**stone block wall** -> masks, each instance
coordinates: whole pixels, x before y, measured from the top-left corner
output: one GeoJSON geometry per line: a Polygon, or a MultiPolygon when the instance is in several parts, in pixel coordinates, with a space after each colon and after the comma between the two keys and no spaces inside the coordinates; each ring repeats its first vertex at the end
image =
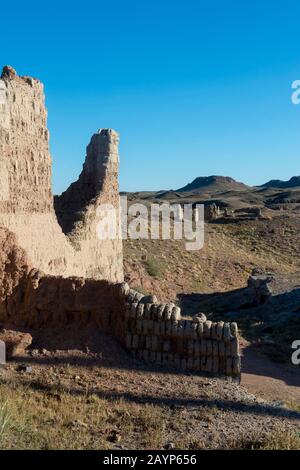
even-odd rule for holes
{"type": "Polygon", "coordinates": [[[181,318],[181,309],[173,304],[162,304],[149,302],[147,297],[131,289],[125,287],[126,308],[124,322],[124,335],[123,342],[126,349],[139,358],[157,364],[164,364],[172,367],[219,376],[228,376],[239,379],[241,371],[241,361],[239,347],[238,328],[236,323],[220,322],[211,322],[202,314],[191,319],[181,318]]]}

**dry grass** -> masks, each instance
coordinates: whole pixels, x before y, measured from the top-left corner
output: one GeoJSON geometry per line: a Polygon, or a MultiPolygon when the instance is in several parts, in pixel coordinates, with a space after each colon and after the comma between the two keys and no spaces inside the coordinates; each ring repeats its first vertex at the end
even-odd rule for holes
{"type": "Polygon", "coordinates": [[[243,400],[243,391],[235,385],[198,377],[177,377],[169,375],[100,368],[95,366],[89,371],[80,371],[75,367],[67,363],[45,369],[36,365],[31,376],[22,374],[10,368],[0,381],[0,449],[121,449],[163,449],[171,442],[175,449],[288,448],[295,448],[299,445],[298,426],[290,421],[269,416],[261,416],[259,422],[253,418],[250,408],[248,413],[218,407],[213,403],[215,399],[227,401],[232,399],[238,392],[237,400],[243,400]],[[188,405],[165,403],[166,397],[182,398],[188,405]],[[211,404],[200,405],[192,402],[200,397],[211,404]],[[282,432],[272,436],[274,427],[282,432]],[[155,397],[155,405],[148,398],[155,397]],[[137,397],[133,402],[129,396],[137,397]],[[76,379],[80,373],[80,382],[76,379]]]}
{"type": "Polygon", "coordinates": [[[13,390],[5,385],[0,385],[0,449],[109,449],[117,443],[127,442],[129,437],[136,444],[136,448],[158,448],[162,447],[165,425],[162,410],[150,405],[143,405],[129,404],[122,401],[112,401],[101,399],[97,395],[81,396],[76,396],[63,392],[44,393],[30,388],[18,385],[13,390]]]}
{"type": "Polygon", "coordinates": [[[240,439],[242,440],[232,442],[231,448],[237,450],[300,450],[300,434],[289,432],[285,432],[279,431],[256,440],[240,439]]]}
{"type": "Polygon", "coordinates": [[[5,434],[9,432],[9,430],[13,428],[13,420],[12,416],[10,412],[6,401],[2,402],[0,402],[0,443],[4,438],[5,434]]]}

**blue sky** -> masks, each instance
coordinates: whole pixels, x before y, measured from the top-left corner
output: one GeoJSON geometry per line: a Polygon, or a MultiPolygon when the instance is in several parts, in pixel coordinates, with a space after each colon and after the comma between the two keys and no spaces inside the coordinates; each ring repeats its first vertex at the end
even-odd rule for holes
{"type": "Polygon", "coordinates": [[[286,179],[299,174],[300,126],[300,107],[291,104],[291,83],[300,77],[300,3],[277,0],[227,1],[178,0],[50,1],[41,3],[33,0],[29,2],[1,2],[1,63],[13,65],[19,74],[33,75],[45,83],[53,161],[53,186],[56,193],[63,191],[80,173],[85,154],[85,148],[93,132],[102,127],[112,127],[120,132],[120,184],[122,190],[155,190],[181,187],[196,177],[214,174],[230,176],[250,184],[261,184],[272,178],[286,179]]]}

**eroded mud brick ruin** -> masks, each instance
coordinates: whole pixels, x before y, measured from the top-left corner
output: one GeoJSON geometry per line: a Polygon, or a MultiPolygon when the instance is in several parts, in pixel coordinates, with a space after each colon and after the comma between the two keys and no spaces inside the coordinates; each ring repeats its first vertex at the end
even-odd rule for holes
{"type": "Polygon", "coordinates": [[[123,260],[120,224],[121,223],[118,181],[118,134],[110,129],[102,129],[92,136],[80,176],[61,196],[53,197],[51,186],[51,156],[49,150],[49,135],[42,82],[30,77],[19,77],[13,68],[4,66],[0,82],[0,321],[2,325],[7,324],[29,328],[75,323],[79,326],[91,322],[108,333],[114,335],[133,356],[155,364],[220,376],[240,377],[240,359],[237,324],[225,322],[211,323],[202,313],[191,319],[182,318],[180,308],[172,303],[160,304],[151,296],[145,296],[131,289],[123,280],[123,260]],[[97,237],[97,209],[103,204],[110,204],[115,208],[117,216],[117,235],[115,239],[101,240],[97,237]]]}
{"type": "Polygon", "coordinates": [[[56,198],[56,203],[60,225],[55,214],[51,186],[52,165],[49,149],[49,133],[47,129],[47,114],[44,102],[43,85],[37,80],[27,77],[18,77],[13,69],[5,67],[2,74],[0,88],[2,92],[0,122],[0,177],[1,181],[0,196],[0,223],[15,233],[21,246],[25,249],[35,267],[49,274],[69,276],[76,275],[98,279],[106,279],[113,282],[122,281],[123,275],[122,242],[120,238],[113,240],[100,240],[96,235],[96,210],[99,205],[105,203],[113,204],[119,211],[118,182],[118,134],[111,130],[101,130],[93,136],[87,148],[87,153],[82,172],[77,182],[73,183],[62,196],[56,198]]]}

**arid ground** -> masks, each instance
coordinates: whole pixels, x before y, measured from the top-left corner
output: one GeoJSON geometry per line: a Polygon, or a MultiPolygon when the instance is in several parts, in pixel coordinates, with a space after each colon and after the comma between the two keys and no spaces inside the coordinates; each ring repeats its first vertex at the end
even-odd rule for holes
{"type": "MultiPolygon", "coordinates": [[[[149,366],[131,357],[110,337],[95,331],[92,325],[79,329],[39,331],[31,332],[34,341],[27,351],[14,357],[1,371],[0,443],[2,448],[141,449],[184,449],[220,448],[241,449],[300,449],[300,380],[299,367],[290,365],[290,342],[299,332],[299,323],[265,331],[263,323],[241,311],[238,320],[241,330],[241,342],[244,358],[241,384],[149,366]],[[24,371],[23,363],[31,368],[24,371]]],[[[205,248],[199,252],[189,252],[183,249],[181,241],[124,241],[126,278],[134,288],[157,295],[158,299],[180,301],[185,294],[185,315],[192,315],[197,307],[198,295],[227,292],[245,287],[249,275],[254,268],[296,278],[300,267],[299,246],[299,218],[294,214],[276,213],[275,217],[264,220],[248,221],[231,224],[207,223],[205,248]]]]}

